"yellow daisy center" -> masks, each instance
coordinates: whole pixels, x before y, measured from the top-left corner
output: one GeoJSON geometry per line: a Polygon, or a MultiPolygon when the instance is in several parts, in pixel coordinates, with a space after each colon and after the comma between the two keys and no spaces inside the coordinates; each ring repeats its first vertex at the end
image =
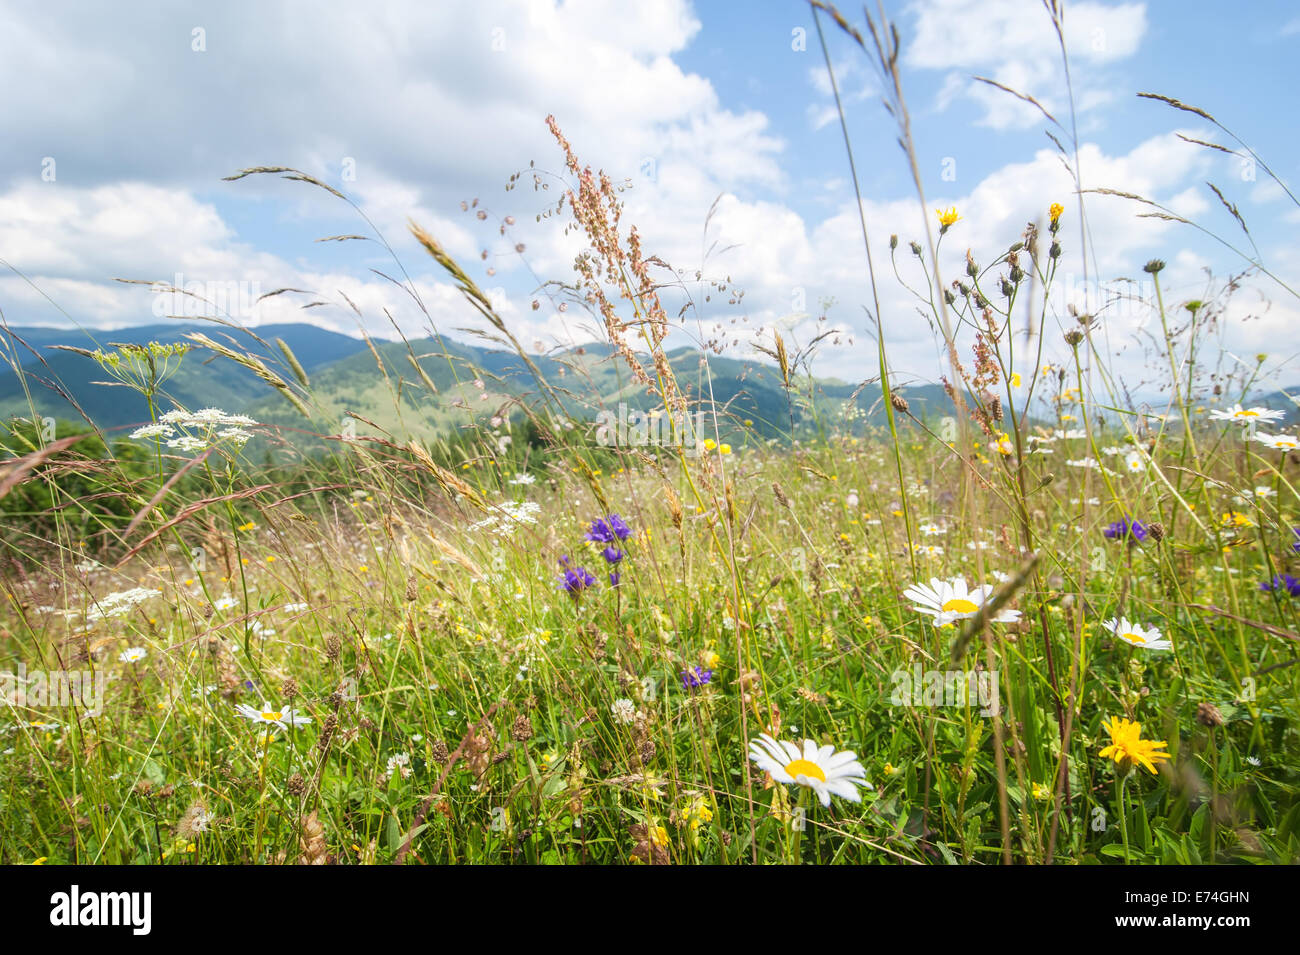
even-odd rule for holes
{"type": "Polygon", "coordinates": [[[1144,643],[1146,642],[1144,637],[1136,633],[1129,632],[1122,634],[1122,637],[1128,641],[1134,643],[1144,643]]]}
{"type": "Polygon", "coordinates": [[[1258,416],[1258,413],[1252,410],[1243,409],[1235,413],[1237,417],[1254,417],[1258,416]]]}
{"type": "Polygon", "coordinates": [[[941,609],[946,612],[969,613],[973,613],[978,610],[978,606],[971,601],[963,598],[953,598],[944,603],[941,609]]]}
{"type": "Polygon", "coordinates": [[[800,776],[825,782],[826,778],[824,771],[815,763],[805,759],[797,759],[786,765],[785,770],[790,776],[796,779],[800,776]]]}
{"type": "Polygon", "coordinates": [[[268,721],[277,721],[281,720],[283,715],[281,711],[274,711],[270,712],[264,711],[260,714],[262,719],[268,721]]]}

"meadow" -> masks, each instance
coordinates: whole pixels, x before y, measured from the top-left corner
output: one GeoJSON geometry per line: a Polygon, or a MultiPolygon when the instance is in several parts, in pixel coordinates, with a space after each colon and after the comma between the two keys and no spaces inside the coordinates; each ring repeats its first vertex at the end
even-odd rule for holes
{"type": "MultiPolygon", "coordinates": [[[[620,185],[586,166],[552,120],[563,165],[545,199],[588,241],[572,277],[543,291],[601,328],[621,390],[582,395],[592,415],[575,412],[587,362],[562,379],[543,374],[467,268],[417,223],[411,233],[507,350],[537,374],[507,402],[474,402],[492,389],[460,358],[456,404],[421,369],[375,360],[396,407],[426,403],[453,425],[434,438],[351,418],[290,460],[265,464],[261,447],[293,448],[293,431],[232,409],[176,407],[166,385],[181,367],[211,358],[240,365],[304,416],[316,407],[310,381],[286,345],[277,363],[229,348],[216,332],[183,345],[140,342],[81,352],[89,374],[116,380],[147,400],[151,422],[112,437],[10,423],[0,468],[0,587],[0,862],[111,864],[1111,864],[1292,863],[1300,861],[1299,529],[1293,408],[1259,397],[1255,369],[1225,370],[1214,348],[1234,282],[1197,301],[1165,300],[1159,259],[1133,265],[1151,281],[1150,312],[1162,402],[1133,402],[1106,370],[1105,311],[1057,313],[1049,303],[1088,196],[1042,196],[1042,218],[1006,240],[1004,255],[941,279],[942,246],[970,224],[955,210],[927,210],[930,234],[890,239],[894,262],[863,265],[906,282],[947,350],[946,407],[916,407],[892,378],[881,306],[860,392],[829,406],[811,373],[816,347],[773,335],[767,357],[787,408],[762,422],[711,399],[707,346],[691,388],[666,354],[685,322],[666,298],[703,309],[703,288],[735,297],[724,280],[691,282],[656,260],[621,214],[620,185]],[[631,395],[650,410],[640,427],[608,429],[631,395]]],[[[859,32],[830,7],[816,6],[878,66],[910,154],[895,35],[881,22],[859,32]]],[[[348,199],[297,169],[257,166],[230,177],[281,175],[348,199]]],[[[530,168],[511,186],[539,190],[544,177],[530,168]]],[[[498,223],[477,203],[465,215],[498,223]]]]}

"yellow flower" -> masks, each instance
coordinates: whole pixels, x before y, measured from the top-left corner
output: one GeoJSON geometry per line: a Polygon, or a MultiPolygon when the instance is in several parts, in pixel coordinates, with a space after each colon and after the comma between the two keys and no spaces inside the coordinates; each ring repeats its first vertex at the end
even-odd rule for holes
{"type": "Polygon", "coordinates": [[[1053,202],[1049,208],[1049,219],[1055,225],[1064,211],[1064,207],[1059,203],[1053,202]]]}
{"type": "Polygon", "coordinates": [[[705,450],[710,452],[717,448],[717,443],[712,439],[705,439],[704,444],[705,450]]]}
{"type": "Polygon", "coordinates": [[[1161,760],[1169,760],[1171,756],[1159,750],[1167,747],[1167,742],[1141,739],[1141,724],[1125,719],[1113,717],[1101,724],[1111,737],[1110,745],[1102,749],[1099,755],[1103,758],[1112,758],[1119,770],[1126,771],[1136,764],[1140,764],[1154,774],[1156,773],[1155,763],[1161,760]]]}
{"type": "Polygon", "coordinates": [[[996,451],[1003,456],[1011,456],[1014,452],[1014,446],[1009,437],[1008,433],[1002,432],[995,441],[990,444],[990,448],[996,451]]]}
{"type": "Polygon", "coordinates": [[[702,795],[696,795],[686,803],[681,812],[682,821],[687,823],[692,832],[698,831],[702,825],[706,824],[712,820],[713,814],[702,795]]]}
{"type": "Polygon", "coordinates": [[[650,840],[656,845],[662,847],[667,847],[669,843],[669,837],[666,829],[662,826],[655,826],[650,832],[650,840]]]}
{"type": "Polygon", "coordinates": [[[729,455],[732,453],[732,449],[730,445],[726,443],[724,443],[719,446],[719,450],[720,454],[725,455],[729,455]]]}
{"type": "Polygon", "coordinates": [[[946,211],[935,209],[942,230],[945,230],[959,220],[959,216],[954,205],[946,211]]]}
{"type": "Polygon", "coordinates": [[[1034,783],[1032,787],[1032,794],[1035,799],[1042,800],[1046,800],[1051,798],[1052,794],[1051,788],[1043,784],[1038,783],[1034,783]]]}
{"type": "Polygon", "coordinates": [[[1017,389],[1022,386],[1022,381],[1021,376],[1018,372],[1011,374],[1010,383],[1012,387],[1017,389]]]}

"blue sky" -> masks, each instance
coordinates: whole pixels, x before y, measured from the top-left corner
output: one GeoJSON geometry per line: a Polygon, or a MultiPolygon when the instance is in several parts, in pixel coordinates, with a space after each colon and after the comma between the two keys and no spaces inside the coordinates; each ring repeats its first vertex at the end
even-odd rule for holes
{"type": "MultiPolygon", "coordinates": [[[[385,310],[410,335],[428,331],[429,321],[372,269],[392,272],[393,261],[373,244],[313,242],[322,235],[369,231],[349,210],[322,193],[276,180],[220,181],[241,166],[276,163],[299,167],[348,192],[393,244],[443,332],[473,323],[473,316],[405,233],[408,216],[430,229],[476,274],[524,342],[559,348],[591,337],[590,323],[538,296],[535,279],[571,279],[576,242],[553,221],[532,221],[550,197],[502,189],[512,171],[561,166],[542,120],[553,111],[583,160],[633,181],[626,208],[652,252],[689,272],[699,266],[704,215],[720,196],[711,237],[730,250],[707,263],[709,274],[730,275],[747,293],[740,308],[712,303],[676,337],[681,344],[724,335],[731,353],[745,358],[777,328],[799,341],[830,325],[841,333],[818,354],[817,370],[854,380],[872,373],[864,263],[838,121],[832,120],[822,57],[806,4],[661,1],[640,4],[517,2],[376,5],[236,2],[221,7],[14,3],[0,45],[0,79],[27,94],[0,104],[7,136],[0,144],[0,258],[23,274],[0,274],[0,307],[11,324],[68,324],[95,330],[150,322],[176,307],[113,277],[301,287],[312,294],[273,299],[242,316],[251,323],[308,320],[344,331],[390,334],[385,310]],[[517,218],[509,237],[461,212],[459,202],[478,197],[491,214],[517,218]],[[332,304],[303,313],[312,299],[332,304]]],[[[1208,2],[1095,2],[1066,4],[1085,185],[1143,193],[1240,244],[1241,232],[1204,184],[1213,180],[1243,212],[1264,261],[1295,288],[1297,208],[1262,174],[1243,178],[1240,160],[1179,141],[1177,133],[1234,145],[1201,119],[1134,96],[1139,89],[1165,93],[1207,109],[1254,147],[1286,182],[1297,181],[1291,52],[1300,31],[1300,9],[1289,3],[1253,3],[1246,11],[1208,2]]],[[[1056,200],[1067,205],[1065,273],[1081,273],[1071,186],[1034,110],[971,79],[986,74],[1035,96],[1065,120],[1059,58],[1047,16],[1033,0],[933,0],[885,5],[903,37],[903,75],[929,206],[956,204],[963,217],[944,240],[945,272],[955,277],[967,247],[984,263],[1056,200]]],[[[850,124],[874,246],[883,260],[889,233],[922,238],[921,212],[870,64],[829,21],[823,20],[850,124]]],[[[1139,276],[1147,258],[1163,257],[1171,300],[1203,296],[1206,268],[1221,276],[1243,263],[1187,226],[1136,218],[1133,204],[1092,195],[1087,202],[1096,277],[1139,276]]],[[[1235,353],[1274,352],[1267,367],[1280,384],[1289,384],[1296,299],[1265,278],[1239,292],[1222,319],[1221,344],[1235,353]]],[[[881,298],[887,336],[899,373],[930,382],[943,372],[933,335],[891,276],[881,298]]],[[[1140,388],[1153,362],[1142,346],[1152,316],[1135,308],[1109,314],[1105,331],[1116,370],[1140,388]]]]}

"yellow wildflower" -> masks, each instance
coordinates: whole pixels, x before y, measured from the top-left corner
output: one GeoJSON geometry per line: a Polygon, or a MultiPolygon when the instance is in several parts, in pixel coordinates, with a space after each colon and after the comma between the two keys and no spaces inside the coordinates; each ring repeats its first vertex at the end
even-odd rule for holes
{"type": "Polygon", "coordinates": [[[1134,765],[1142,765],[1154,774],[1157,770],[1155,763],[1161,760],[1170,760],[1170,755],[1159,751],[1167,747],[1167,742],[1141,739],[1141,724],[1130,720],[1113,717],[1103,723],[1103,727],[1110,735],[1111,743],[1100,751],[1100,757],[1113,759],[1118,769],[1126,772],[1134,765]]]}

